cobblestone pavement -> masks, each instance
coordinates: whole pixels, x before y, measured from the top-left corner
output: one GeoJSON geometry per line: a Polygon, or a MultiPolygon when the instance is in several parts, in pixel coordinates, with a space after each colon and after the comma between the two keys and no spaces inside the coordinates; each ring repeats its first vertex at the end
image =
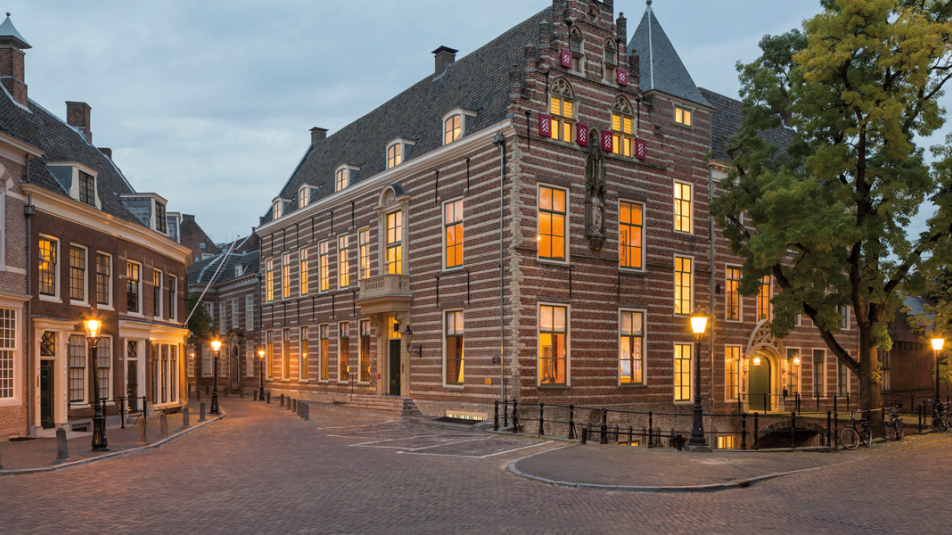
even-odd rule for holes
{"type": "Polygon", "coordinates": [[[409,533],[413,534],[736,533],[820,534],[827,533],[948,533],[952,517],[948,504],[952,472],[952,436],[928,436],[885,454],[774,480],[750,488],[705,494],[651,494],[565,489],[518,478],[503,469],[510,460],[553,446],[515,437],[501,437],[498,445],[466,429],[429,430],[392,418],[313,406],[311,422],[303,422],[287,411],[247,401],[232,400],[223,405],[229,417],[161,448],[101,463],[61,471],[0,477],[0,533],[230,533],[409,533]]]}

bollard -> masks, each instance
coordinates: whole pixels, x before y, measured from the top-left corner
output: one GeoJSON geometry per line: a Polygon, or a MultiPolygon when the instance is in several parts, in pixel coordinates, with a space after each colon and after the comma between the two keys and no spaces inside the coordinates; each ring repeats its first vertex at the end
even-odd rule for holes
{"type": "Polygon", "coordinates": [[[588,435],[588,431],[587,428],[583,427],[581,433],[581,444],[587,444],[588,435]]]}
{"type": "Polygon", "coordinates": [[[493,426],[494,431],[498,431],[499,429],[499,402],[498,400],[494,400],[494,428],[493,426]]]}
{"type": "Polygon", "coordinates": [[[512,432],[517,433],[519,428],[518,419],[518,415],[517,411],[518,407],[518,402],[514,399],[512,402],[513,406],[512,419],[513,424],[512,428],[512,432]]]}
{"type": "Polygon", "coordinates": [[[599,444],[608,444],[607,431],[608,431],[607,420],[607,408],[602,408],[602,421],[600,429],[600,437],[599,444]]]}
{"type": "Polygon", "coordinates": [[[310,405],[309,404],[305,404],[304,409],[304,419],[305,421],[309,421],[309,409],[310,405]]]}
{"type": "Polygon", "coordinates": [[[676,439],[677,441],[677,451],[682,451],[683,445],[683,438],[681,434],[678,434],[676,439]]]}
{"type": "Polygon", "coordinates": [[[538,434],[541,436],[545,436],[544,425],[544,403],[540,401],[539,406],[539,430],[538,434]]]}
{"type": "Polygon", "coordinates": [[[574,404],[569,404],[569,432],[568,437],[570,440],[575,438],[576,434],[575,432],[574,415],[574,404]]]}
{"type": "Polygon", "coordinates": [[[68,446],[65,429],[61,428],[56,429],[57,449],[57,457],[53,464],[65,462],[69,460],[68,446]]]}
{"type": "Polygon", "coordinates": [[[266,394],[266,402],[267,404],[271,404],[271,394],[272,393],[268,392],[266,394]]]}
{"type": "Polygon", "coordinates": [[[747,444],[747,413],[742,413],[741,417],[743,418],[741,422],[742,426],[741,450],[747,450],[747,444]]]}
{"type": "Polygon", "coordinates": [[[649,410],[648,415],[649,422],[648,429],[649,434],[648,437],[648,448],[654,448],[652,437],[653,421],[653,411],[649,410]]]}
{"type": "Polygon", "coordinates": [[[753,449],[755,450],[759,449],[758,439],[759,431],[759,413],[755,412],[754,415],[754,444],[753,449]]]}
{"type": "Polygon", "coordinates": [[[239,387],[239,398],[244,400],[245,394],[244,388],[239,387]]]}
{"type": "Polygon", "coordinates": [[[199,422],[202,422],[206,420],[206,407],[204,402],[200,403],[200,413],[199,422]]]}
{"type": "Polygon", "coordinates": [[[125,429],[125,398],[121,397],[119,398],[120,406],[120,411],[121,429],[125,429]]]}
{"type": "Polygon", "coordinates": [[[148,444],[147,439],[147,422],[146,418],[142,417],[139,419],[138,432],[138,436],[137,445],[141,446],[148,444]]]}
{"type": "Polygon", "coordinates": [[[827,410],[827,427],[826,446],[831,448],[832,444],[832,412],[827,410]]]}
{"type": "Polygon", "coordinates": [[[285,404],[285,397],[283,393],[280,396],[280,407],[283,408],[284,408],[285,404]]]}
{"type": "Polygon", "coordinates": [[[508,406],[508,402],[507,400],[503,400],[503,428],[507,428],[508,426],[509,417],[508,406]]]}
{"type": "Polygon", "coordinates": [[[160,413],[160,434],[165,435],[169,434],[168,426],[167,417],[166,413],[164,411],[160,413]]]}
{"type": "Polygon", "coordinates": [[[183,407],[182,416],[183,416],[182,425],[183,429],[190,427],[190,413],[189,408],[187,405],[183,407]]]}
{"type": "Polygon", "coordinates": [[[791,412],[791,448],[796,448],[796,433],[795,435],[796,427],[796,411],[791,412]]]}

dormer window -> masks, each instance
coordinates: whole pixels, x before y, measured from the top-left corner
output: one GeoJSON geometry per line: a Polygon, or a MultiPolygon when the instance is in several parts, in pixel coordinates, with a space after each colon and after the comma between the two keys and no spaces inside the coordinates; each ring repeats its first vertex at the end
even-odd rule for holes
{"type": "Polygon", "coordinates": [[[244,270],[244,266],[241,264],[239,264],[235,266],[235,277],[238,277],[242,275],[244,270]]]}
{"type": "Polygon", "coordinates": [[[475,114],[466,110],[458,109],[452,111],[443,118],[443,128],[444,146],[456,141],[465,135],[467,119],[475,116],[475,114]]]}
{"type": "Polygon", "coordinates": [[[606,82],[613,83],[616,81],[618,64],[617,61],[617,53],[612,43],[610,41],[606,43],[604,55],[604,79],[606,82]]]}
{"type": "Polygon", "coordinates": [[[273,202],[273,219],[278,219],[283,216],[283,199],[275,199],[273,202]]]}
{"type": "Polygon", "coordinates": [[[97,172],[82,164],[75,162],[51,162],[46,164],[48,170],[55,180],[68,192],[71,198],[94,208],[101,209],[101,204],[97,189],[97,172]]]}
{"type": "Polygon", "coordinates": [[[335,192],[340,192],[347,188],[353,181],[353,174],[360,169],[359,168],[351,165],[340,165],[335,172],[335,192]]]}
{"type": "Polygon", "coordinates": [[[679,107],[681,106],[675,106],[675,122],[682,125],[687,126],[692,126],[692,112],[690,109],[679,107]]]}
{"type": "Polygon", "coordinates": [[[79,170],[79,201],[92,206],[96,206],[96,178],[89,174],[79,170]]]}
{"type": "Polygon", "coordinates": [[[572,89],[565,80],[560,78],[552,86],[550,93],[550,113],[552,116],[552,139],[568,143],[573,141],[573,131],[576,119],[575,103],[572,89]]]}
{"type": "Polygon", "coordinates": [[[406,154],[409,148],[413,146],[416,143],[414,141],[402,138],[397,138],[388,143],[386,153],[386,161],[387,169],[391,169],[401,164],[406,158],[406,154]]]}
{"type": "Polygon", "coordinates": [[[310,196],[310,189],[306,184],[299,189],[298,202],[299,208],[304,208],[309,204],[310,196]]]}
{"type": "Polygon", "coordinates": [[[155,222],[157,231],[163,234],[168,234],[168,228],[166,212],[166,205],[160,202],[156,201],[155,203],[156,211],[156,217],[155,222]]]}
{"type": "Polygon", "coordinates": [[[583,41],[581,35],[577,29],[578,28],[573,28],[569,38],[569,48],[572,54],[572,64],[571,69],[576,72],[583,72],[584,66],[583,41]]]}

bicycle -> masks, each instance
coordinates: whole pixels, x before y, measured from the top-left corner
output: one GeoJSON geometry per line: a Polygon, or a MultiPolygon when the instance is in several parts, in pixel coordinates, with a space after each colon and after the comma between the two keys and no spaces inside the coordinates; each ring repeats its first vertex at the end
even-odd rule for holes
{"type": "Polygon", "coordinates": [[[889,421],[883,420],[883,432],[885,440],[900,440],[904,437],[903,424],[898,407],[894,407],[888,411],[889,421]]]}
{"type": "Polygon", "coordinates": [[[949,403],[940,403],[942,402],[934,404],[933,409],[933,417],[931,425],[932,429],[937,432],[945,432],[949,430],[950,424],[949,403]]]}
{"type": "Polygon", "coordinates": [[[864,418],[856,419],[856,413],[865,413],[865,411],[855,411],[850,414],[850,426],[842,430],[840,434],[840,442],[847,450],[855,450],[861,442],[866,447],[870,447],[872,440],[872,436],[871,427],[868,419],[864,418]],[[857,422],[860,426],[857,430],[857,422]]]}

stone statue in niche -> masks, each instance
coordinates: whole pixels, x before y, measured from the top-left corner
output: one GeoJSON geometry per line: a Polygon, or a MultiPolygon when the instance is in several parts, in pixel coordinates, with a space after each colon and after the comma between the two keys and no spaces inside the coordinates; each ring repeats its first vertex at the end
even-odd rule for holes
{"type": "Polygon", "coordinates": [[[600,143],[601,135],[598,130],[592,129],[589,134],[589,140],[596,140],[590,144],[586,165],[586,216],[585,235],[590,241],[591,248],[596,251],[600,250],[606,238],[604,220],[606,177],[605,162],[600,143]]]}

